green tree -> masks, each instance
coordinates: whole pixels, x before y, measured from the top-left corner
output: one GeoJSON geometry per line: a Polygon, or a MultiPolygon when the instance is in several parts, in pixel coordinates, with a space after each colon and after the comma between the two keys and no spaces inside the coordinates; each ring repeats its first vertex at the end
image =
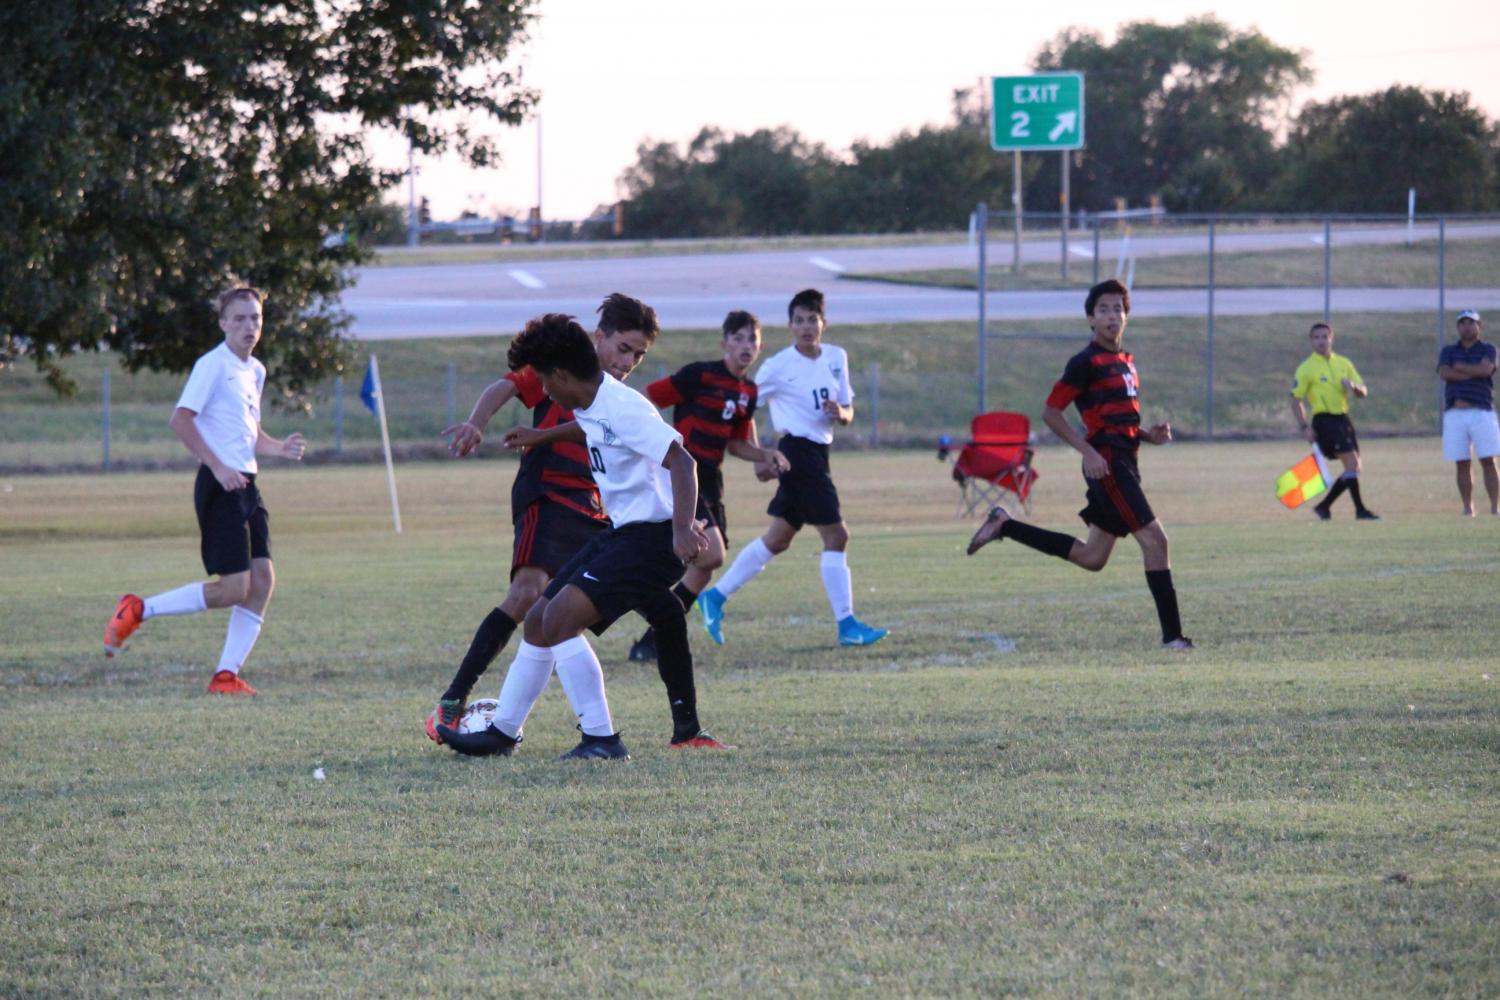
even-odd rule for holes
{"type": "MultiPolygon", "coordinates": [[[[945,126],[929,126],[899,134],[886,145],[854,143],[849,164],[841,166],[822,194],[827,203],[817,215],[827,220],[826,226],[834,231],[899,232],[961,228],[978,202],[987,201],[993,211],[1009,211],[1012,177],[1011,159],[990,149],[987,115],[970,90],[959,90],[954,93],[953,123],[945,126]]],[[[1034,158],[1022,163],[1028,173],[1034,173],[1041,164],[1034,158]]]]}
{"type": "MultiPolygon", "coordinates": [[[[1138,205],[1157,193],[1174,210],[1226,210],[1252,207],[1277,175],[1275,125],[1284,117],[1293,88],[1312,79],[1303,54],[1278,46],[1254,29],[1239,33],[1214,17],[1199,17],[1174,26],[1139,21],[1124,25],[1110,44],[1094,31],[1069,27],[1041,48],[1034,61],[1036,71],[1083,71],[1086,85],[1086,148],[1076,155],[1072,181],[1074,206],[1097,210],[1109,207],[1116,196],[1138,205]]],[[[1056,171],[1041,172],[1036,193],[1028,191],[1028,202],[1056,204],[1056,171]]]]}
{"type": "Polygon", "coordinates": [[[502,62],[524,35],[533,0],[365,0],[356,4],[285,0],[272,6],[251,0],[74,0],[10,0],[0,8],[0,158],[6,177],[0,200],[0,365],[29,357],[60,394],[73,388],[57,362],[66,355],[107,346],[119,353],[126,368],[180,371],[220,338],[210,300],[231,274],[270,290],[262,355],[280,402],[297,403],[312,384],[337,371],[345,357],[338,295],[367,251],[355,239],[325,250],[323,239],[366,213],[398,175],[373,166],[365,145],[369,129],[399,129],[421,153],[453,150],[479,166],[494,158],[491,140],[464,122],[476,111],[502,124],[518,124],[536,98],[502,62]]]}
{"type": "Polygon", "coordinates": [[[1290,132],[1286,148],[1287,166],[1278,189],[1284,206],[1295,211],[1398,212],[1405,210],[1408,188],[1417,189],[1419,207],[1432,212],[1491,211],[1497,207],[1497,157],[1500,153],[1500,130],[1470,103],[1469,95],[1398,86],[1362,96],[1345,96],[1303,107],[1290,132]]]}
{"type": "Polygon", "coordinates": [[[680,150],[672,143],[643,143],[637,149],[637,162],[624,173],[619,182],[626,195],[627,234],[644,237],[696,237],[734,235],[775,235],[809,231],[814,190],[834,164],[825,149],[785,127],[729,136],[711,125],[704,128],[680,150]]]}

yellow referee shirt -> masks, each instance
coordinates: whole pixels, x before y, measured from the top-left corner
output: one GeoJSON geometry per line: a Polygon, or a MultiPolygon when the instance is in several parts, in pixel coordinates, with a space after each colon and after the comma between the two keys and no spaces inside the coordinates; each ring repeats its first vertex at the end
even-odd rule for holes
{"type": "Polygon", "coordinates": [[[1294,386],[1291,394],[1294,398],[1306,400],[1310,404],[1312,415],[1327,414],[1343,415],[1349,412],[1348,392],[1341,383],[1346,378],[1356,384],[1361,384],[1362,380],[1354,366],[1346,357],[1333,353],[1327,358],[1315,351],[1296,369],[1294,386]]]}

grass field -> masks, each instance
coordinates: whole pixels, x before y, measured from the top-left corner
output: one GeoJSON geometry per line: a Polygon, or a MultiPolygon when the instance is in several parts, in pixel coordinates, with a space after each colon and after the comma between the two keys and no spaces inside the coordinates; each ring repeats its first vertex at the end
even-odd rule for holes
{"type": "MultiPolygon", "coordinates": [[[[61,402],[25,367],[0,372],[4,417],[0,422],[0,469],[97,464],[101,459],[100,374],[112,365],[112,459],[117,462],[182,462],[187,455],[165,424],[184,376],[122,373],[109,354],[71,358],[65,366],[81,386],[77,398],[61,402]]],[[[834,323],[826,339],[850,350],[857,401],[851,438],[867,441],[877,408],[881,441],[916,443],[965,432],[976,405],[976,334],[973,324],[845,325],[834,323]],[[878,407],[873,405],[872,367],[878,367],[878,407]]],[[[355,360],[346,381],[345,447],[367,450],[379,448],[379,427],[356,398],[368,351],[379,352],[393,439],[398,446],[436,446],[447,420],[445,371],[451,363],[456,372],[454,413],[460,420],[486,384],[503,373],[506,338],[478,337],[354,344],[355,360]]],[[[1373,390],[1355,411],[1361,433],[1430,433],[1438,424],[1435,313],[1340,313],[1336,349],[1352,357],[1373,390]]],[[[1295,429],[1285,402],[1292,372],[1308,352],[1307,327],[1322,315],[1219,317],[1215,335],[1214,426],[1217,435],[1287,435],[1295,429]]],[[[1135,319],[1126,334],[1126,345],[1137,356],[1152,419],[1168,418],[1185,437],[1206,433],[1206,331],[1198,316],[1135,319]]],[[[1068,357],[1087,341],[1087,328],[1081,319],[992,322],[987,385],[988,408],[1016,409],[1039,418],[1042,402],[1068,357]]],[[[707,330],[664,334],[632,379],[637,387],[694,359],[719,356],[720,333],[707,330]]],[[[267,430],[278,436],[300,429],[315,456],[333,451],[331,386],[326,386],[310,415],[267,411],[267,430]]],[[[789,342],[785,328],[770,321],[765,337],[767,355],[789,342]]],[[[526,415],[514,406],[498,414],[492,426],[500,430],[526,415]]]]}
{"type": "MultiPolygon", "coordinates": [[[[954,518],[955,487],[928,452],[841,454],[834,459],[849,522],[858,614],[893,633],[870,650],[836,649],[809,537],[732,601],[722,650],[693,631],[704,722],[740,751],[716,756],[668,750],[668,710],[654,669],[624,662],[633,621],[600,640],[613,709],[636,760],[619,766],[556,763],[575,736],[556,684],[543,696],[516,758],[463,760],[426,742],[419,723],[502,586],[508,551],[507,465],[446,463],[400,468],[405,534],[392,535],[379,467],[268,468],[261,482],[273,515],[279,588],[246,675],[263,695],[232,703],[201,695],[222,638],[223,613],[148,622],[120,659],[102,659],[98,634],[120,591],[156,592],[198,576],[187,474],[0,478],[0,874],[0,994],[707,996],[1493,996],[1500,992],[1500,718],[1493,620],[1500,519],[1463,520],[1435,439],[1368,441],[1365,496],[1384,521],[1319,523],[1275,504],[1270,480],[1300,454],[1297,444],[1172,445],[1144,455],[1147,488],[1171,535],[1176,582],[1196,654],[1164,655],[1132,542],[1097,576],[1002,542],[967,560],[960,551],[975,522],[954,518]]],[[[1081,489],[1072,456],[1044,448],[1034,520],[1074,528],[1081,489]]],[[[728,495],[735,549],[759,528],[767,488],[731,468],[728,495]]],[[[507,657],[480,684],[497,687],[507,657]]]]}

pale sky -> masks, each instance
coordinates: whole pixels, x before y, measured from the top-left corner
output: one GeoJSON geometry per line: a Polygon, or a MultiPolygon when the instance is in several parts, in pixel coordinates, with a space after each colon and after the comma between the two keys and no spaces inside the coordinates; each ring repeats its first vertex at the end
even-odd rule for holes
{"type": "MultiPolygon", "coordinates": [[[[731,5],[718,0],[541,0],[530,42],[518,53],[527,84],[541,90],[542,202],[545,217],[577,219],[622,195],[616,182],[646,138],[682,144],[707,124],[730,133],[786,125],[840,153],[857,138],[880,143],[903,131],[949,121],[952,91],[989,76],[1025,74],[1038,47],[1068,25],[1090,25],[1111,38],[1120,24],[1139,19],[1175,24],[1206,11],[1200,3],[1078,0],[1064,4],[961,0],[765,0],[731,5]]],[[[1317,79],[1295,97],[1296,103],[1379,90],[1396,83],[1467,92],[1491,118],[1500,117],[1500,3],[1430,0],[1396,15],[1391,8],[1300,0],[1221,0],[1212,13],[1239,30],[1256,26],[1279,46],[1305,50],[1317,79]]],[[[487,216],[499,208],[524,212],[537,198],[537,125],[500,132],[503,163],[497,170],[472,171],[457,163],[419,158],[418,194],[429,197],[435,219],[452,219],[467,207],[487,216]]],[[[383,162],[404,164],[404,146],[390,140],[377,146],[383,162]]]]}

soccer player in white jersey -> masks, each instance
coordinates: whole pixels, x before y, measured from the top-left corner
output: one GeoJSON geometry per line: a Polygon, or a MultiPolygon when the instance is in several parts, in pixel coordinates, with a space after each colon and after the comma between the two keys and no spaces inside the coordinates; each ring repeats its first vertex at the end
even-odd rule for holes
{"type": "Polygon", "coordinates": [[[276,455],[298,461],[306,446],[297,432],[280,441],[266,434],[259,423],[266,368],[251,355],[261,336],[265,295],[258,289],[238,284],[218,296],[217,309],[224,342],[197,360],[168,424],[200,463],[194,490],[204,569],[219,579],[193,583],[143,599],[131,593],[122,597],[104,631],[105,656],[113,656],[144,621],[159,616],[191,614],[214,608],[231,608],[228,629],[218,666],[207,688],[211,694],[254,695],[257,691],[238,675],[260,633],[274,584],[267,513],[255,482],[258,455],[276,455]]]}
{"type": "Polygon", "coordinates": [[[647,399],[603,371],[589,337],[572,317],[552,313],[531,321],[509,348],[508,362],[513,371],[530,366],[541,379],[548,397],[570,411],[585,435],[591,469],[613,529],[594,536],[554,577],[524,618],[524,637],[501,688],[498,708],[488,729],[466,735],[444,725],[436,727],[444,743],[465,755],[510,754],[520,741],[526,718],[554,670],[579,721],[582,741],[563,758],[629,759],[629,755],[610,714],[599,660],[583,633],[589,628],[600,634],[627,611],[639,611],[658,628],[659,653],[691,656],[683,629],[681,643],[663,644],[661,608],[674,608],[679,621],[685,612],[671,588],[682,576],[685,568],[708,544],[701,526],[694,519],[697,501],[696,464],[680,438],[647,399]]]}
{"type": "Polygon", "coordinates": [[[707,630],[714,643],[723,645],[723,607],[727,599],[763,570],[773,557],[785,551],[804,524],[812,525],[822,538],[821,576],[837,627],[839,645],[860,646],[879,642],[889,631],[867,625],[854,616],[851,576],[846,556],[849,533],[841,514],[838,493],[830,475],[829,452],[835,422],[842,427],[853,421],[853,393],[849,377],[847,353],[840,347],[821,343],[826,324],[823,294],[814,288],[798,292],[787,306],[793,344],[765,361],[755,375],[759,399],[768,403],[773,426],[782,436],[777,447],[790,463],[767,510],[772,519],[767,532],[744,548],[716,586],[704,590],[697,601],[707,630]]]}

